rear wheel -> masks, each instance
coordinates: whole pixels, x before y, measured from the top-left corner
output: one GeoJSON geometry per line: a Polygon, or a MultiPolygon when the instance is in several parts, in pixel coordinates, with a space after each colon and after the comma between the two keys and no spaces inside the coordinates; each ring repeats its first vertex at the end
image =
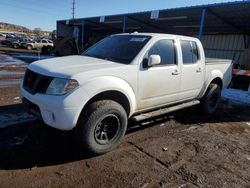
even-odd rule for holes
{"type": "Polygon", "coordinates": [[[27,49],[30,50],[32,50],[32,46],[31,45],[27,45],[27,49]]]}
{"type": "Polygon", "coordinates": [[[214,83],[210,84],[206,92],[206,93],[201,102],[203,109],[206,114],[213,114],[216,110],[220,102],[221,94],[221,90],[220,86],[214,83]]]}
{"type": "Polygon", "coordinates": [[[127,116],[126,112],[122,106],[118,103],[114,101],[108,100],[101,100],[103,101],[98,101],[91,104],[88,109],[88,112],[82,114],[79,121],[76,129],[77,139],[85,151],[92,154],[102,154],[112,150],[117,146],[118,146],[126,131],[127,127],[127,116]]]}

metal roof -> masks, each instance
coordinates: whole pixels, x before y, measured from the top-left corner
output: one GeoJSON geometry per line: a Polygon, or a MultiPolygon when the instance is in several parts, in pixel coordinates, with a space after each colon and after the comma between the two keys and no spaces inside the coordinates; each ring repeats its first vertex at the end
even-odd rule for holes
{"type": "Polygon", "coordinates": [[[169,33],[189,35],[197,35],[200,30],[202,15],[202,11],[204,14],[204,21],[203,34],[246,34],[250,35],[250,1],[236,1],[234,2],[222,3],[185,7],[159,10],[159,16],[155,19],[151,19],[152,11],[113,15],[97,17],[82,18],[71,20],[61,20],[57,22],[65,25],[67,21],[69,24],[78,25],[83,24],[93,32],[104,32],[108,34],[123,32],[124,27],[126,32],[134,32],[132,31],[145,32],[169,33]]]}

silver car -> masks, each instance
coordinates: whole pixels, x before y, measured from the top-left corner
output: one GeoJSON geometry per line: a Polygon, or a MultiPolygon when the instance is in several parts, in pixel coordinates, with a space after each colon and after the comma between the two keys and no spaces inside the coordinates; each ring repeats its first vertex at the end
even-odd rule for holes
{"type": "Polygon", "coordinates": [[[42,49],[43,46],[48,46],[53,47],[53,42],[52,40],[44,39],[38,39],[33,42],[32,42],[26,44],[26,48],[29,50],[36,49],[42,49]]]}

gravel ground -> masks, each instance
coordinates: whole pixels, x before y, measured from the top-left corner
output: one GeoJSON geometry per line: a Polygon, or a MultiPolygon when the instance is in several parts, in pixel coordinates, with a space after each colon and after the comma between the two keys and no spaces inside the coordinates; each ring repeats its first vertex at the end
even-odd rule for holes
{"type": "MultiPolygon", "coordinates": [[[[74,145],[70,133],[58,131],[48,127],[39,121],[31,121],[14,125],[4,129],[0,129],[0,187],[116,187],[231,187],[250,187],[250,125],[246,123],[250,121],[250,111],[249,107],[222,104],[216,114],[212,116],[204,116],[194,108],[184,110],[135,125],[131,125],[121,145],[113,151],[101,156],[87,156],[74,145]]],[[[3,96],[1,91],[1,98],[7,99],[1,101],[0,114],[6,113],[13,114],[24,112],[25,108],[20,103],[13,105],[13,97],[18,95],[18,88],[7,88],[4,92],[12,94],[3,96]]]]}
{"type": "MultiPolygon", "coordinates": [[[[190,187],[226,187],[231,188],[250,187],[250,106],[235,104],[229,101],[222,103],[216,114],[209,116],[201,114],[197,108],[188,109],[136,124],[130,124],[126,135],[121,145],[112,152],[99,156],[89,156],[78,149],[74,143],[70,132],[62,132],[48,127],[38,120],[19,121],[19,119],[27,118],[25,114],[25,107],[20,102],[18,85],[12,85],[0,89],[0,117],[10,117],[10,122],[18,115],[18,120],[8,127],[0,129],[0,187],[108,187],[133,187],[148,188],[177,187],[181,188],[190,187]]],[[[3,77],[1,81],[9,78],[3,77]]]]}

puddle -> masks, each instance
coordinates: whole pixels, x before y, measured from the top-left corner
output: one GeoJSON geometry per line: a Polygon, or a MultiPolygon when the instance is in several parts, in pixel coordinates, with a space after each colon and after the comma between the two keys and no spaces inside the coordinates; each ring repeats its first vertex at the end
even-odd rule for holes
{"type": "Polygon", "coordinates": [[[12,125],[28,122],[36,119],[35,117],[25,112],[24,113],[8,114],[4,114],[0,115],[0,128],[5,128],[12,125]]]}

